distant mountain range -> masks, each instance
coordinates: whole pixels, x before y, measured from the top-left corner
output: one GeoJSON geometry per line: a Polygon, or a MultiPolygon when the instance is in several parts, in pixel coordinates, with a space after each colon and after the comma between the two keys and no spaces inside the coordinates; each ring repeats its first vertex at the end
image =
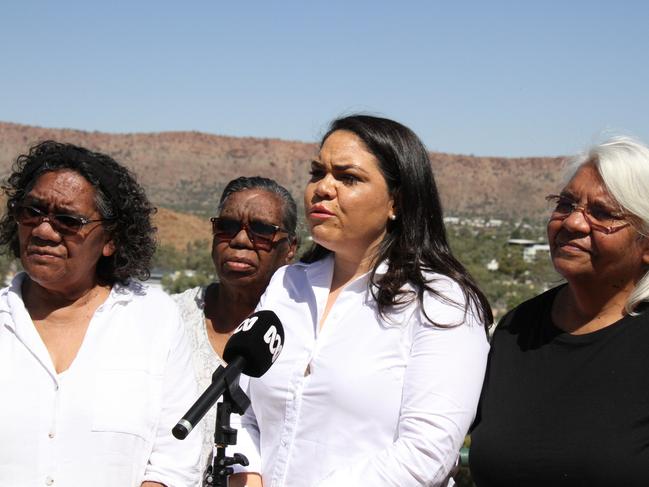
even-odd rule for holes
{"type": "MultiPolygon", "coordinates": [[[[27,151],[31,145],[46,139],[70,142],[107,153],[133,170],[155,204],[177,212],[190,213],[201,217],[199,221],[214,213],[222,189],[229,180],[240,175],[260,175],[273,178],[287,187],[301,205],[303,187],[307,180],[311,159],[317,150],[317,144],[271,139],[230,137],[194,132],[177,132],[114,134],[65,129],[51,129],[4,122],[0,122],[0,177],[6,177],[16,156],[27,151]]],[[[440,191],[446,215],[463,216],[479,216],[512,219],[541,217],[545,211],[544,196],[560,188],[561,158],[507,158],[431,153],[430,157],[440,191]]],[[[179,216],[166,212],[163,218],[173,220],[179,216]]]]}

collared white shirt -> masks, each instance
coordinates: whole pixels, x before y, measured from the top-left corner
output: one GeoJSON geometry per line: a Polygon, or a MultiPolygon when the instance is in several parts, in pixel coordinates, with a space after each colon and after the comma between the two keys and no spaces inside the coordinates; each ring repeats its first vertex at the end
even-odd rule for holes
{"type": "Polygon", "coordinates": [[[321,487],[451,485],[448,474],[454,465],[465,435],[474,417],[486,366],[488,345],[484,326],[471,311],[464,315],[464,299],[458,284],[443,275],[431,275],[433,288],[460,305],[455,306],[429,293],[424,296],[424,310],[434,322],[448,327],[434,326],[426,320],[417,302],[392,310],[385,320],[379,317],[376,304],[368,290],[368,274],[347,285],[339,295],[320,331],[318,325],[327,301],[333,270],[333,257],[329,257],[310,265],[298,264],[282,268],[276,272],[258,307],[276,312],[285,329],[285,343],[279,358],[263,377],[250,380],[249,390],[252,406],[243,418],[239,444],[233,451],[243,451],[251,461],[248,471],[262,472],[265,487],[321,487]]]}
{"type": "Polygon", "coordinates": [[[145,480],[157,481],[171,487],[184,487],[198,485],[201,435],[192,433],[182,442],[171,436],[171,429],[193,403],[197,394],[190,358],[190,353],[177,308],[171,299],[162,292],[134,283],[126,287],[114,285],[108,298],[93,315],[78,353],[70,367],[62,373],[56,373],[49,354],[22,301],[21,286],[25,274],[19,274],[9,287],[0,291],[0,419],[0,487],[49,486],[138,487],[145,480]]]}

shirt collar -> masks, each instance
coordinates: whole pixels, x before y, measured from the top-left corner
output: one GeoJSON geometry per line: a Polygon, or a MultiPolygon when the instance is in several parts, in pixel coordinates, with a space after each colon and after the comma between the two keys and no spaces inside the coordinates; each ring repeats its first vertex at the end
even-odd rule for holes
{"type": "MultiPolygon", "coordinates": [[[[297,265],[305,267],[305,271],[308,279],[312,286],[330,288],[333,275],[334,257],[333,252],[322,259],[310,264],[298,263],[297,265]]],[[[368,288],[368,282],[372,272],[371,270],[361,275],[345,286],[346,291],[359,292],[365,292],[368,288]]],[[[375,274],[375,279],[379,278],[387,273],[389,267],[389,263],[386,259],[378,265],[375,274]]]]}
{"type": "Polygon", "coordinates": [[[13,278],[10,285],[0,291],[0,314],[8,315],[4,321],[4,325],[16,333],[17,324],[21,321],[20,314],[24,313],[27,315],[22,317],[24,320],[29,315],[24,307],[22,299],[22,285],[26,276],[26,272],[19,272],[13,278]]]}
{"type": "MultiPolygon", "coordinates": [[[[102,307],[109,307],[120,304],[124,305],[133,300],[134,295],[145,294],[145,285],[139,282],[130,280],[126,285],[116,283],[112,288],[106,302],[102,304],[102,307]]],[[[0,314],[4,313],[12,315],[12,303],[23,303],[22,294],[22,285],[27,275],[25,272],[19,272],[12,280],[10,285],[0,290],[0,314]]],[[[9,320],[5,324],[13,330],[15,327],[15,320],[9,320]]]]}

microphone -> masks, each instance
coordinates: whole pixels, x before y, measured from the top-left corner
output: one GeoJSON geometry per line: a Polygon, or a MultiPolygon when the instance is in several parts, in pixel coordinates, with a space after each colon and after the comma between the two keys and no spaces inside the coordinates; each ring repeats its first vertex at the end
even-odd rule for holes
{"type": "Polygon", "coordinates": [[[225,346],[223,358],[227,363],[227,367],[219,366],[212,376],[212,382],[172,430],[173,437],[183,440],[200,421],[207,412],[231,385],[238,386],[238,379],[241,373],[253,377],[261,377],[276,360],[283,347],[284,339],[284,332],[281,322],[275,313],[269,310],[262,310],[252,314],[237,326],[225,346]]]}

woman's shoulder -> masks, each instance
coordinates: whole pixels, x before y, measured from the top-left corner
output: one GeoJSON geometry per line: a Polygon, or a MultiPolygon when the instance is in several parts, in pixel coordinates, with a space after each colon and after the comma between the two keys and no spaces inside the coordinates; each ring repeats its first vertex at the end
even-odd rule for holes
{"type": "Polygon", "coordinates": [[[110,298],[112,305],[122,304],[125,309],[134,312],[139,309],[151,316],[160,318],[173,316],[177,314],[178,306],[170,296],[160,288],[152,286],[136,280],[132,280],[124,284],[117,284],[113,285],[110,298]]]}
{"type": "Polygon", "coordinates": [[[113,324],[114,329],[127,334],[132,334],[146,341],[148,336],[155,336],[156,342],[165,343],[172,343],[183,330],[178,307],[171,297],[161,289],[138,281],[130,281],[124,284],[117,283],[113,285],[108,299],[102,306],[102,312],[113,324]]]}
{"type": "Polygon", "coordinates": [[[205,286],[199,286],[191,288],[179,293],[171,294],[171,297],[181,309],[185,308],[192,309],[194,308],[203,309],[204,307],[205,292],[206,288],[205,286]]]}
{"type": "Polygon", "coordinates": [[[423,275],[427,283],[427,288],[423,294],[423,310],[431,321],[440,326],[454,326],[462,324],[478,325],[482,328],[484,325],[478,317],[479,315],[472,302],[467,302],[467,296],[459,283],[450,277],[442,274],[431,272],[427,272],[423,275]]]}
{"type": "Polygon", "coordinates": [[[534,322],[543,322],[549,315],[552,304],[557,293],[564,285],[561,285],[550,289],[540,294],[521,303],[507,312],[499,321],[494,334],[501,333],[505,331],[516,333],[520,331],[522,327],[529,328],[529,323],[534,322]]]}

